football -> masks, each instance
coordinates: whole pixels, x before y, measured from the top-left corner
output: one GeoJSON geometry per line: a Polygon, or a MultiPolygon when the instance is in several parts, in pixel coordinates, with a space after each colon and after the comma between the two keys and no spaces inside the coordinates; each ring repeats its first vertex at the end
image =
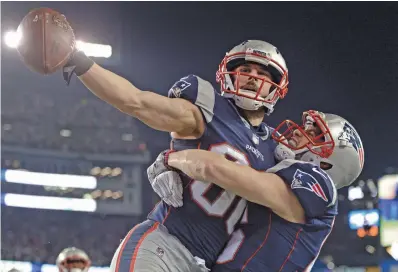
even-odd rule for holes
{"type": "Polygon", "coordinates": [[[75,38],[73,30],[67,21],[64,15],[56,11],[49,8],[38,8],[31,11],[24,17],[17,30],[21,36],[17,49],[24,63],[32,70],[41,74],[45,75],[53,73],[65,65],[73,52],[75,47],[75,38]]]}

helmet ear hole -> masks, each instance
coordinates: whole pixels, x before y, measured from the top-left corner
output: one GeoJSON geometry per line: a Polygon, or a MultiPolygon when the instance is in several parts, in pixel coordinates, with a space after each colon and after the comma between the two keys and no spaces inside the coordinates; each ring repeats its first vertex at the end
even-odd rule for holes
{"type": "Polygon", "coordinates": [[[333,167],[333,165],[327,162],[325,162],[321,161],[320,164],[321,169],[326,170],[324,171],[329,170],[333,167]]]}

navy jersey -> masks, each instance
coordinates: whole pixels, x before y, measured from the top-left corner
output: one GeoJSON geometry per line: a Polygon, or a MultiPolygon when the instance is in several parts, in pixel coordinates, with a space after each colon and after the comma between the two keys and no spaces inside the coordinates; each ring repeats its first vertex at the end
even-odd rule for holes
{"type": "MultiPolygon", "coordinates": [[[[206,125],[204,133],[200,139],[190,140],[172,139],[173,150],[196,149],[202,149],[223,154],[229,159],[243,165],[248,165],[255,169],[262,170],[272,167],[276,164],[274,157],[274,150],[276,145],[270,138],[270,128],[263,123],[257,127],[252,127],[245,119],[240,116],[236,107],[232,101],[219,95],[210,83],[194,75],[190,75],[176,82],[169,92],[169,97],[186,99],[199,107],[203,115],[206,125]]],[[[176,209],[169,206],[161,201],[150,214],[148,218],[161,222],[166,226],[170,233],[177,237],[188,249],[193,255],[205,260],[207,268],[213,266],[218,256],[228,241],[229,237],[239,222],[247,205],[245,200],[211,183],[191,179],[181,173],[184,187],[183,207],[176,209]]]]}
{"type": "Polygon", "coordinates": [[[302,224],[288,222],[265,207],[254,203],[249,203],[238,229],[234,232],[230,241],[217,261],[217,265],[211,270],[215,272],[238,271],[265,272],[273,272],[278,271],[293,272],[310,271],[324,243],[332,229],[337,210],[336,198],[337,194],[336,189],[332,181],[326,173],[314,164],[291,160],[285,160],[266,172],[273,172],[283,179],[286,184],[291,188],[301,204],[306,214],[306,222],[302,224]]]}

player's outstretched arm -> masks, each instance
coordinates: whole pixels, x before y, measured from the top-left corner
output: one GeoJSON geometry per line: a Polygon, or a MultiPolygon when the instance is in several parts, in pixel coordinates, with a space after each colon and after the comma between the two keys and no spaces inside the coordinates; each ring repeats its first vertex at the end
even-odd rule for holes
{"type": "Polygon", "coordinates": [[[268,207],[281,217],[291,222],[299,223],[303,223],[305,219],[304,210],[299,201],[293,192],[279,176],[273,173],[260,172],[255,170],[248,166],[240,165],[234,162],[228,160],[222,155],[212,152],[201,150],[185,150],[182,151],[170,153],[168,157],[168,165],[178,169],[194,179],[203,180],[214,183],[225,189],[234,193],[252,202],[268,207]]]}
{"type": "Polygon", "coordinates": [[[160,131],[176,132],[180,135],[185,136],[193,136],[198,137],[204,132],[204,121],[201,113],[197,106],[186,100],[177,98],[173,99],[148,91],[143,91],[139,89],[126,79],[94,63],[88,70],[78,76],[85,86],[98,97],[112,105],[123,112],[137,118],[149,126],[160,131]]]}

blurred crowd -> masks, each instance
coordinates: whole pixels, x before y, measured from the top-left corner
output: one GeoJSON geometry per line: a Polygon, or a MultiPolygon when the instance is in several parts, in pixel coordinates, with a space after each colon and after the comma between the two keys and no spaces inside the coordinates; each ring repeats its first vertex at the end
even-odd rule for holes
{"type": "Polygon", "coordinates": [[[1,258],[7,260],[16,260],[33,262],[54,263],[59,252],[66,247],[74,246],[83,249],[90,255],[93,265],[104,266],[109,266],[114,253],[116,249],[130,228],[134,226],[138,222],[138,218],[117,216],[101,216],[97,214],[93,214],[61,211],[52,211],[29,209],[12,208],[3,206],[1,217],[1,258]]]}
{"type": "Polygon", "coordinates": [[[136,125],[137,121],[133,118],[121,112],[89,93],[86,89],[60,91],[52,94],[48,90],[34,91],[27,89],[10,90],[11,86],[6,86],[6,91],[2,92],[2,109],[1,113],[2,123],[2,143],[12,145],[22,145],[26,147],[40,148],[95,153],[126,153],[139,152],[146,149],[145,143],[140,139],[139,130],[136,125]]]}

